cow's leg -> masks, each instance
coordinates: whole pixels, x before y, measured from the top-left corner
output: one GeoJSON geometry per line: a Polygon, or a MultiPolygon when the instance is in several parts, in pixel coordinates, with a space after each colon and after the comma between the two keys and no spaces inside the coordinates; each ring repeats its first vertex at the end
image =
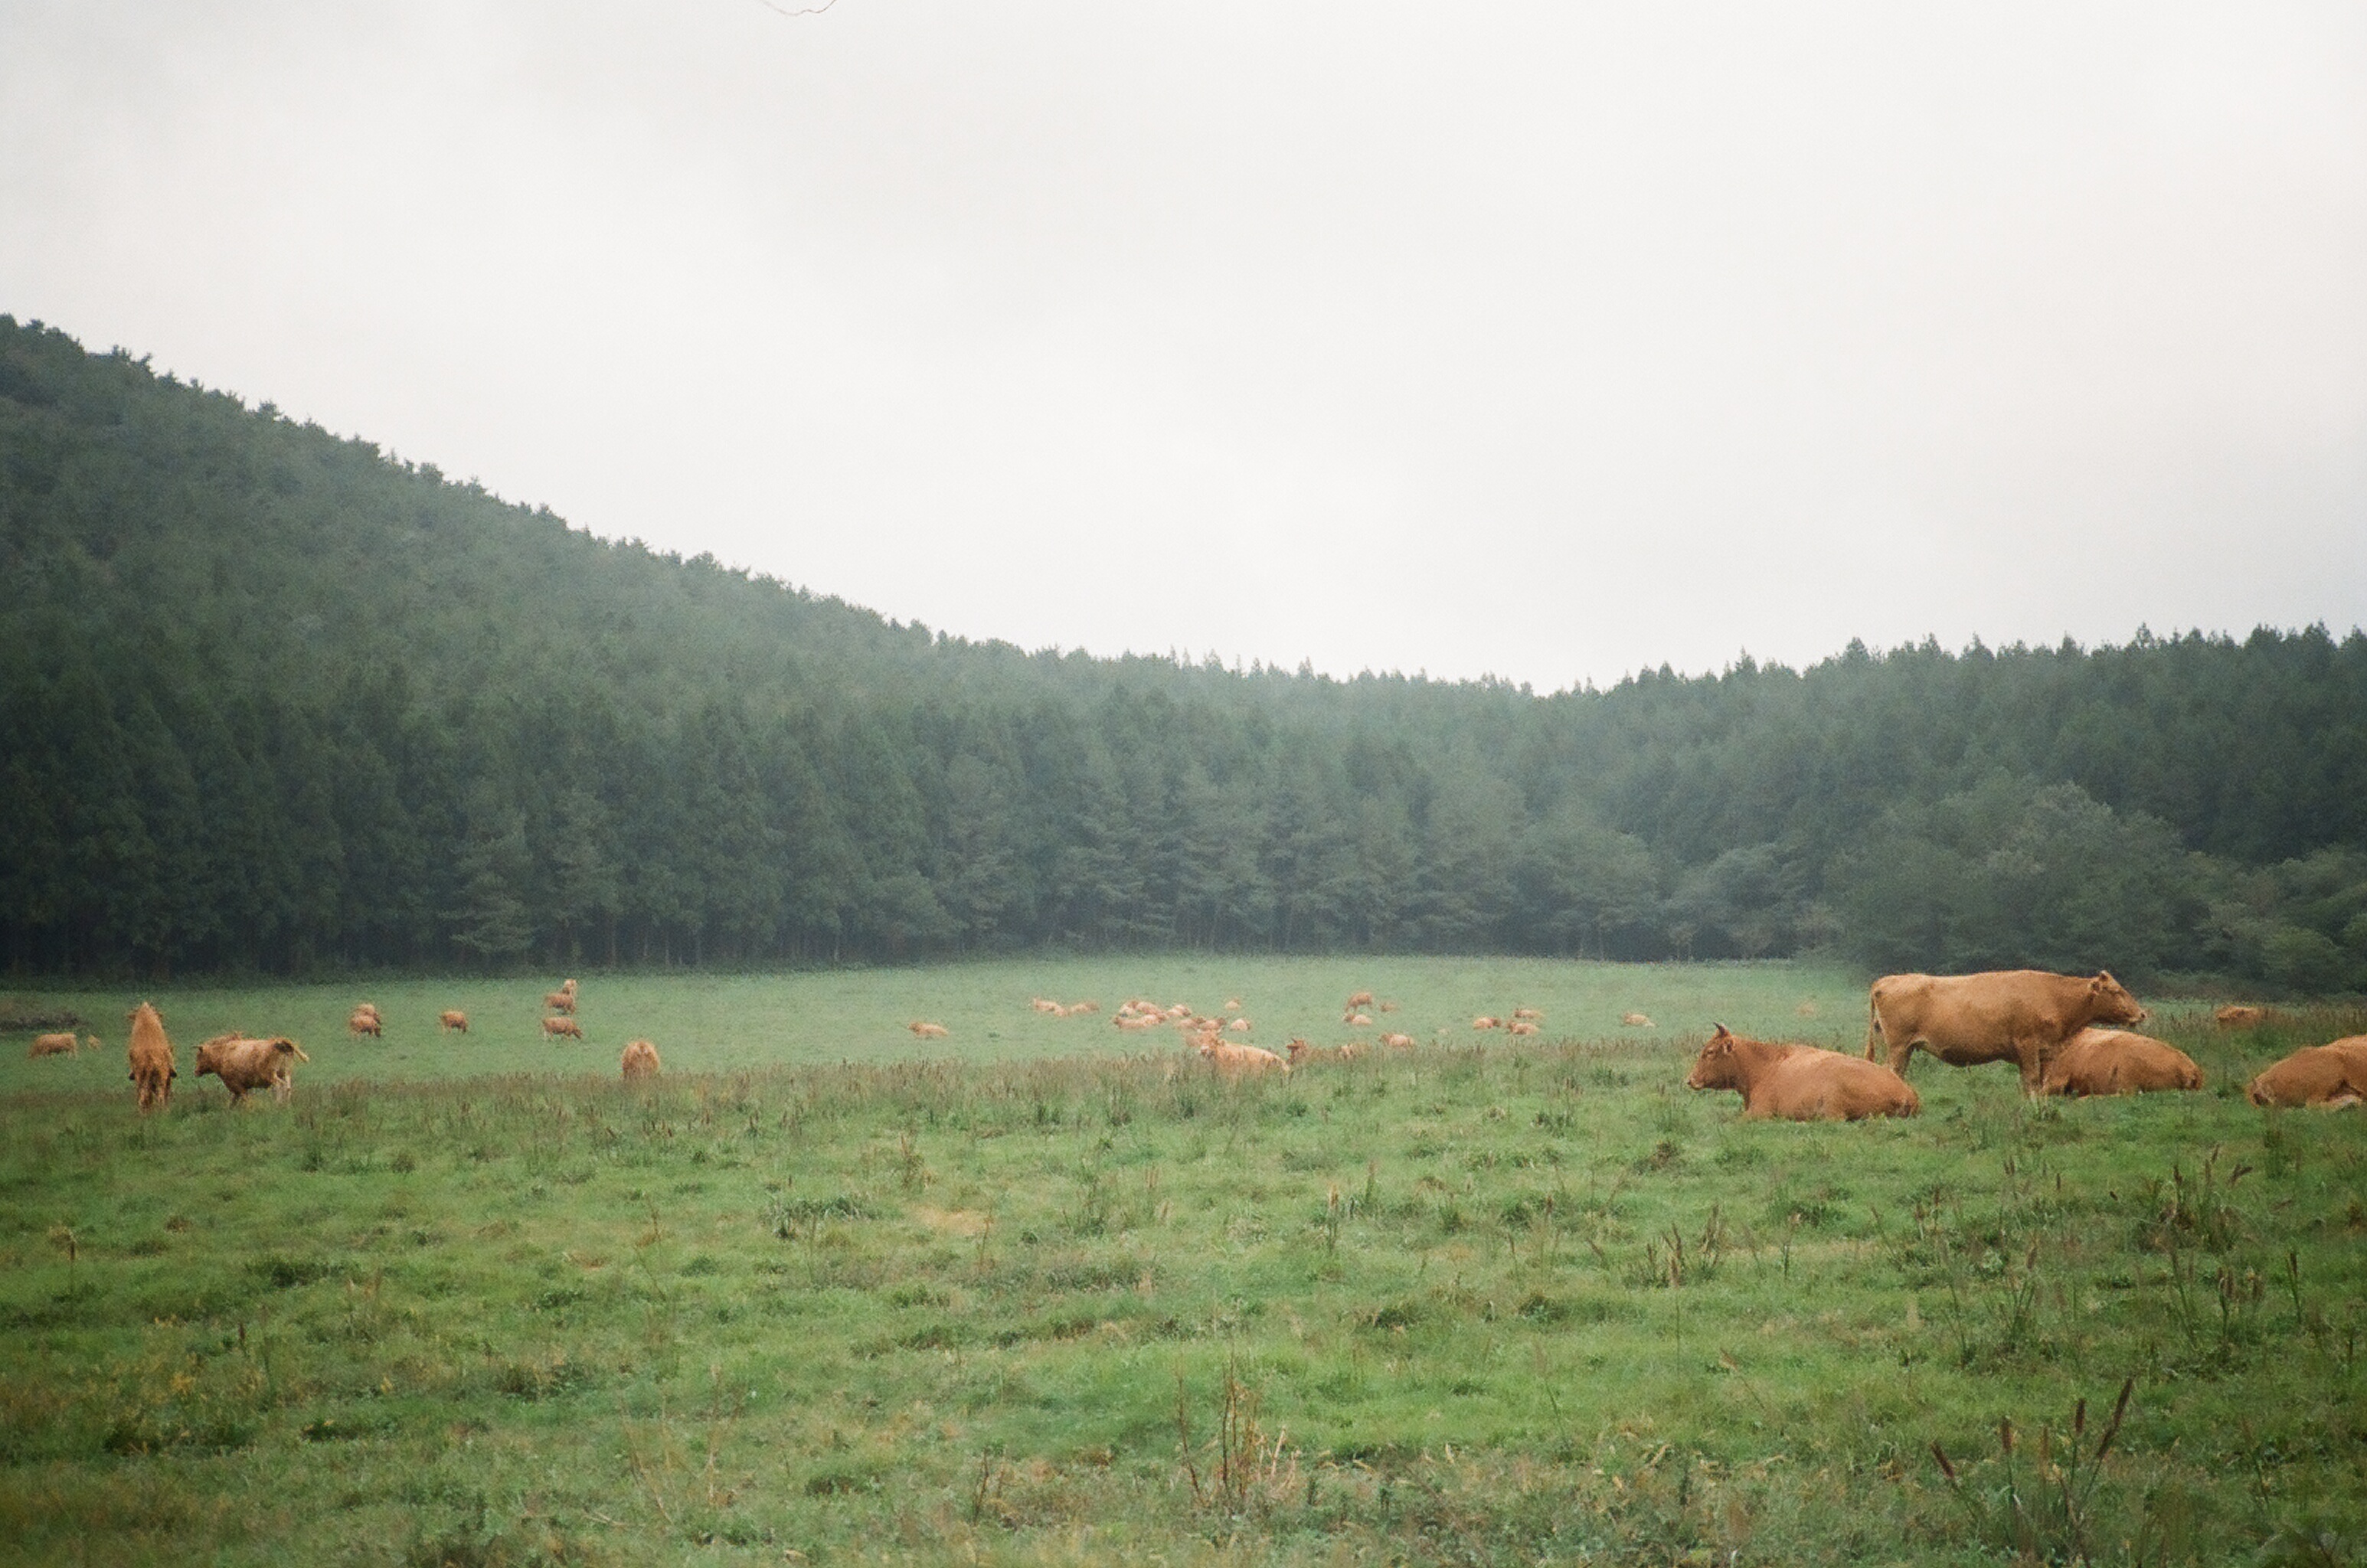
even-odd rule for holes
{"type": "Polygon", "coordinates": [[[2044,1096],[2044,1078],[2047,1054],[2039,1043],[2016,1040],[2012,1043],[2021,1077],[2022,1089],[2026,1096],[2034,1099],[2044,1096]]]}

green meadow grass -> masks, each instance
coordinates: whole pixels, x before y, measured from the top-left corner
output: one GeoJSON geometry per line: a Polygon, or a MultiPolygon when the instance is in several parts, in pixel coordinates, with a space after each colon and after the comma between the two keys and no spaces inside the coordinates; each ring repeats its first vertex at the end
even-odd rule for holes
{"type": "MultiPolygon", "coordinates": [[[[1752,1033],[1861,1042],[1863,991],[1841,974],[1801,966],[1171,961],[980,965],[776,978],[585,976],[586,1047],[533,1036],[538,987],[378,984],[385,1044],[340,1038],[351,990],[289,987],[160,992],[185,1075],[166,1112],[135,1116],[119,1055],[7,1065],[0,1114],[0,1561],[459,1563],[931,1561],[1869,1562],[2356,1561],[2367,1536],[2367,1125],[2358,1113],[2261,1113],[2236,1087],[2259,1063],[2367,1021],[2319,1010],[2229,1035],[2188,1005],[2150,1025],[2203,1062],[2209,1089],[2113,1102],[2024,1102],[2010,1068],[1914,1067],[1923,1117],[1853,1127],[1739,1122],[1736,1097],[1690,1095],[1681,1081],[1711,1018],[1752,1033]],[[1423,1048],[1255,1083],[1214,1080],[1167,1035],[1124,1035],[1105,1010],[1138,991],[1210,1009],[1240,995],[1262,1041],[1340,1039],[1339,998],[1369,986],[1423,1048]],[[188,1076],[188,1045],[232,1025],[308,1039],[292,1103],[237,1106],[188,1076]],[[644,1032],[667,1055],[657,1086],[616,1083],[616,1049],[644,1032]],[[1471,1012],[1545,1007],[1543,1037],[1474,1036],[1471,1012]],[[1032,993],[1100,998],[1102,1018],[1051,1021],[1026,1010],[1032,993]],[[435,1038],[435,1010],[484,1015],[468,1042],[435,1038]],[[921,1048],[900,1027],[912,1016],[946,1021],[953,1039],[921,1048]],[[2124,1379],[2134,1387],[2109,1453],[2095,1459],[2124,1379]]],[[[17,994],[8,1003],[120,1017],[125,996],[17,994]]]]}

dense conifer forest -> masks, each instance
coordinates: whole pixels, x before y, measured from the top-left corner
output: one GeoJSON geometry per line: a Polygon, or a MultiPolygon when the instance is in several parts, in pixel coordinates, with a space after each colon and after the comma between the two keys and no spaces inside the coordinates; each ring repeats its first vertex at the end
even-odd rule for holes
{"type": "Polygon", "coordinates": [[[20,976],[629,963],[736,964],[891,960],[1029,949],[1491,951],[1651,959],[1838,952],[1870,967],[2112,966],[2139,977],[2214,974],[2271,990],[2322,992],[2367,987],[2367,637],[2323,629],[2139,637],[2125,647],[1850,649],[1804,671],[1744,660],[1715,677],[1648,671],[1612,687],[1538,695],[1515,685],[1038,652],[961,639],[719,565],[606,541],[353,440],[0,315],[0,961],[20,976]]]}

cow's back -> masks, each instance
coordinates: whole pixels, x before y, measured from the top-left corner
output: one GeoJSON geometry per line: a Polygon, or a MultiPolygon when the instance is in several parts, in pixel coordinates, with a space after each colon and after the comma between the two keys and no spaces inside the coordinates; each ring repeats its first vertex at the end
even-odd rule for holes
{"type": "Polygon", "coordinates": [[[2046,1093],[2085,1096],[2200,1089],[2203,1080],[2200,1067],[2184,1053],[2162,1041],[2124,1031],[2090,1027],[2076,1032],[2050,1062],[2044,1077],[2046,1093]]]}
{"type": "Polygon", "coordinates": [[[1862,1119],[1873,1116],[1912,1116],[1920,1113],[1920,1097],[1892,1068],[1836,1052],[1803,1049],[1773,1065],[1750,1097],[1746,1114],[1798,1121],[1862,1119]]]}

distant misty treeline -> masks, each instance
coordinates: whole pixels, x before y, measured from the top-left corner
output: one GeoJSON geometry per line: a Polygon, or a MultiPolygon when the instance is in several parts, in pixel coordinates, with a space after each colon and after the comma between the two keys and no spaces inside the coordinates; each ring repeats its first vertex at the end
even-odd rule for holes
{"type": "Polygon", "coordinates": [[[1043,948],[1535,953],[1637,959],[1839,952],[1874,968],[2111,964],[2137,976],[2199,971],[2308,992],[2367,986],[2367,638],[2319,629],[2078,648],[1849,650],[1806,671],[1758,665],[1540,697],[1516,686],[1037,654],[947,637],[717,566],[595,541],[423,467],[0,318],[0,958],[17,973],[304,972],[327,966],[881,960],[1043,948]]]}

